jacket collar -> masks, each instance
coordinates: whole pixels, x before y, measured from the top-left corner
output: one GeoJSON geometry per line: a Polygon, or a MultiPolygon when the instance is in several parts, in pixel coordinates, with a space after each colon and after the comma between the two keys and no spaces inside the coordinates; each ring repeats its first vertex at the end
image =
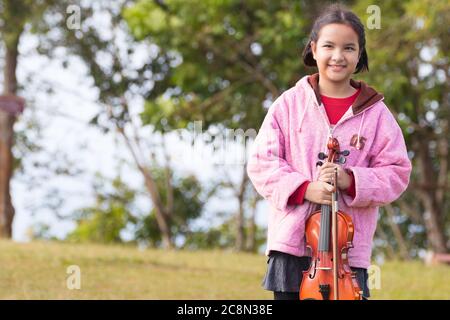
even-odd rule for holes
{"type": "MultiPolygon", "coordinates": [[[[367,108],[384,98],[382,94],[377,92],[375,89],[369,86],[363,81],[357,81],[350,78],[350,85],[357,89],[361,89],[360,93],[354,102],[352,106],[352,110],[354,115],[360,113],[367,108]]],[[[316,97],[319,104],[321,104],[320,94],[319,89],[319,73],[316,73],[307,77],[307,81],[314,91],[316,97]]]]}

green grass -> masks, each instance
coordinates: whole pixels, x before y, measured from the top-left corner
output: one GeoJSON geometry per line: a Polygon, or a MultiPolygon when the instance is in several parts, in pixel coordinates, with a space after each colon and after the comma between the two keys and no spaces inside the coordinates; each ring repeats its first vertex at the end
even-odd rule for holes
{"type": "MultiPolygon", "coordinates": [[[[135,247],[70,244],[48,242],[17,243],[2,240],[0,244],[0,299],[272,299],[271,293],[262,289],[260,285],[266,266],[266,258],[261,255],[212,250],[192,252],[185,251],[139,250],[135,247]],[[71,265],[78,265],[81,271],[81,290],[71,290],[67,289],[67,268],[71,265]]],[[[372,299],[450,299],[450,267],[446,266],[428,267],[418,262],[388,262],[381,266],[381,290],[372,290],[372,299]]]]}

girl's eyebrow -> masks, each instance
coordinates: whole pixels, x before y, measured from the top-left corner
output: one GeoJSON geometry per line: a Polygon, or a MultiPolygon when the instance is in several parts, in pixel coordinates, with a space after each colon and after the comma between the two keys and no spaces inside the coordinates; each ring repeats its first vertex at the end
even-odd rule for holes
{"type": "MultiPolygon", "coordinates": [[[[336,44],[331,41],[328,40],[324,41],[326,44],[331,44],[333,45],[336,44]]],[[[355,46],[355,43],[348,43],[346,44],[344,45],[346,46],[355,46]]]]}

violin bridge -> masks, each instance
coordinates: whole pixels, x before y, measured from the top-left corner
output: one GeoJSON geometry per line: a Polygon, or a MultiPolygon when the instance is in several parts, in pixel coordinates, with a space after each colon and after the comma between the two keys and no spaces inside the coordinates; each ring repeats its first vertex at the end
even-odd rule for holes
{"type": "Polygon", "coordinates": [[[317,267],[314,269],[319,270],[332,270],[332,268],[330,267],[317,267]]]}

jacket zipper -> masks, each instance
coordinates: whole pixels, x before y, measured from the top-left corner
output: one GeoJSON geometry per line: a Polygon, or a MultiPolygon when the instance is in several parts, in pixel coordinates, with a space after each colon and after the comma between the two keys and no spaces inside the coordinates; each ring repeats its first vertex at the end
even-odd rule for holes
{"type": "MultiPolygon", "coordinates": [[[[328,137],[333,137],[332,135],[337,126],[340,125],[350,119],[359,115],[360,113],[351,116],[342,121],[343,122],[338,121],[333,127],[330,125],[328,125],[328,122],[324,117],[323,113],[320,110],[319,112],[322,116],[322,118],[325,122],[326,126],[328,126],[329,133],[328,137]]],[[[367,111],[368,109],[372,108],[375,103],[370,106],[366,108],[363,112],[363,113],[367,111]]],[[[323,104],[321,104],[320,107],[323,107],[323,104]]],[[[350,107],[352,107],[351,105],[350,107]]]]}

